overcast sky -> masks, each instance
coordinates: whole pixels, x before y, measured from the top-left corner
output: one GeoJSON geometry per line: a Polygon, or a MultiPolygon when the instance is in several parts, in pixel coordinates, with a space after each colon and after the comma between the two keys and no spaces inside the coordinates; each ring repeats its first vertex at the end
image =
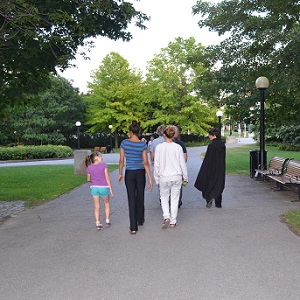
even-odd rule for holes
{"type": "MultiPolygon", "coordinates": [[[[145,31],[135,27],[129,27],[134,38],[129,42],[115,41],[102,37],[95,39],[95,46],[89,54],[90,60],[85,60],[78,54],[75,61],[71,62],[78,66],[75,68],[69,68],[60,75],[72,81],[74,87],[79,88],[81,92],[87,92],[87,83],[90,79],[91,72],[98,68],[104,57],[113,51],[118,53],[129,62],[131,67],[135,67],[141,69],[145,74],[147,62],[153,58],[154,54],[158,54],[161,48],[167,47],[168,43],[175,40],[175,38],[180,37],[187,38],[194,37],[198,43],[201,43],[205,46],[218,43],[222,40],[216,33],[210,32],[206,29],[200,29],[197,23],[199,20],[199,16],[192,16],[192,6],[196,4],[196,0],[140,0],[139,2],[133,1],[135,8],[145,13],[151,17],[150,21],[144,24],[149,28],[145,31]]],[[[214,0],[213,2],[218,2],[221,0],[214,0]]]]}

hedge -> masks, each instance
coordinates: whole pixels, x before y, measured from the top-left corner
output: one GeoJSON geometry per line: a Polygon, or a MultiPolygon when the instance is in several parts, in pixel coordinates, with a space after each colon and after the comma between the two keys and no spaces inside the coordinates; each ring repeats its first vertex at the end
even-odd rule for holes
{"type": "Polygon", "coordinates": [[[43,145],[41,146],[29,146],[7,147],[0,147],[0,160],[21,160],[36,159],[59,158],[73,157],[73,151],[70,147],[66,146],[48,145],[43,145]]]}

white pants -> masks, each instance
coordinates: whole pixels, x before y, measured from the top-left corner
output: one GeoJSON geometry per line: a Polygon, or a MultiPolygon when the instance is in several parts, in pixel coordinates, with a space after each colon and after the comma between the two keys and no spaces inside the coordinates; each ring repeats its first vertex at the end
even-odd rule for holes
{"type": "Polygon", "coordinates": [[[162,179],[159,184],[160,194],[161,204],[163,212],[163,215],[164,219],[170,219],[170,224],[176,224],[177,221],[178,205],[180,195],[180,191],[182,184],[182,180],[170,181],[164,182],[162,179]],[[170,205],[169,203],[170,200],[170,205]]]}

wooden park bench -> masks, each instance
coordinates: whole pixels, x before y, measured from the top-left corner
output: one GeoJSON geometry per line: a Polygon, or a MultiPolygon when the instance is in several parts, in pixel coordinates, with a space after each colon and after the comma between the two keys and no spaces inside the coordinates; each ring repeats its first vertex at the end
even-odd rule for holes
{"type": "Polygon", "coordinates": [[[261,174],[264,178],[265,180],[267,175],[280,175],[284,174],[286,165],[289,159],[276,156],[273,156],[270,160],[269,164],[269,168],[265,170],[257,169],[255,169],[256,174],[261,174]]]}
{"type": "Polygon", "coordinates": [[[100,147],[100,150],[98,150],[102,153],[107,153],[107,147],[100,147]]]}
{"type": "Polygon", "coordinates": [[[107,153],[107,148],[105,147],[100,147],[96,146],[95,148],[94,146],[94,151],[99,151],[101,153],[107,153]]]}
{"type": "Polygon", "coordinates": [[[289,188],[290,190],[294,190],[295,187],[297,194],[298,192],[298,198],[300,202],[300,162],[299,160],[289,159],[287,163],[285,170],[285,172],[281,175],[273,175],[271,174],[267,175],[268,178],[275,181],[276,182],[276,186],[281,190],[285,187],[289,188]]]}

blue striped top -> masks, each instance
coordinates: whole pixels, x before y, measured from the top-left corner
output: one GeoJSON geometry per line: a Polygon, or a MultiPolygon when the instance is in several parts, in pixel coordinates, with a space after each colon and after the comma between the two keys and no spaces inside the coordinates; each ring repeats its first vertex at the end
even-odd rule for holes
{"type": "Polygon", "coordinates": [[[147,144],[141,141],[137,142],[133,142],[128,139],[126,139],[121,142],[120,149],[121,147],[124,151],[126,160],[126,169],[129,170],[135,170],[144,169],[144,166],[142,154],[145,151],[147,151],[147,144]]]}

